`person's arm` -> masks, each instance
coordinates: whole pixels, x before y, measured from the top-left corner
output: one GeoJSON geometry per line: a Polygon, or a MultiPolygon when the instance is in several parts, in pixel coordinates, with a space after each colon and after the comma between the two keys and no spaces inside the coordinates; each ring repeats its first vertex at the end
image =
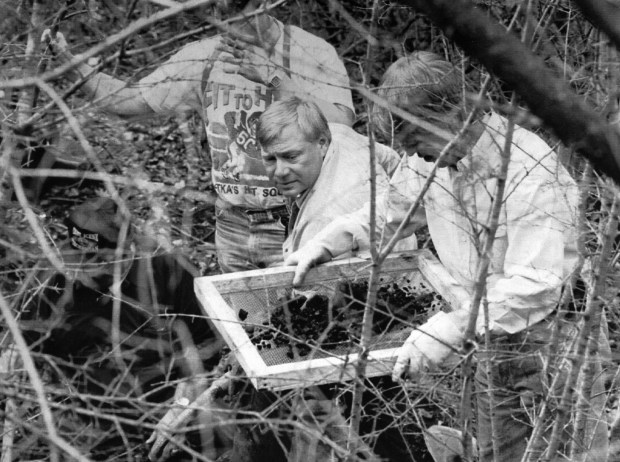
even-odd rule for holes
{"type": "MultiPolygon", "coordinates": [[[[366,203],[363,207],[356,211],[335,220],[327,226],[305,245],[300,249],[293,253],[283,263],[288,266],[296,266],[296,272],[293,285],[298,286],[302,284],[306,274],[316,264],[323,263],[353,250],[367,250],[370,246],[370,203],[366,203]]],[[[396,172],[390,181],[388,188],[377,198],[376,217],[377,229],[382,230],[378,237],[384,245],[392,237],[403,220],[412,202],[416,198],[415,187],[418,180],[416,170],[411,168],[408,157],[404,157],[396,172]]],[[[424,219],[422,209],[405,228],[402,238],[410,236],[421,224],[424,219]]]]}
{"type": "MultiPolygon", "coordinates": [[[[510,180],[506,189],[505,206],[507,245],[502,276],[488,278],[487,286],[489,329],[497,334],[518,332],[544,319],[555,307],[559,300],[560,290],[567,272],[566,244],[576,236],[574,216],[578,192],[575,184],[565,170],[555,162],[548,162],[550,149],[542,145],[540,151],[547,159],[538,164],[530,161],[511,163],[508,176],[510,180]]],[[[469,306],[459,310],[435,315],[426,323],[413,331],[400,350],[393,373],[393,379],[413,378],[426,369],[443,363],[461,346],[470,315],[469,306]]],[[[485,313],[480,309],[476,329],[481,335],[485,330],[485,313]]]]}
{"type": "Polygon", "coordinates": [[[379,142],[374,142],[375,150],[375,155],[377,160],[377,164],[382,167],[390,179],[395,173],[401,161],[400,157],[397,152],[393,149],[379,142]]]}
{"type": "Polygon", "coordinates": [[[334,220],[313,238],[302,247],[288,256],[284,262],[284,266],[295,266],[295,274],[293,282],[294,287],[301,286],[309,270],[318,264],[327,262],[337,257],[360,247],[359,242],[364,240],[368,227],[367,213],[368,207],[365,206],[356,212],[334,220]]]}
{"type": "Polygon", "coordinates": [[[296,28],[301,37],[292,36],[290,61],[291,65],[287,70],[275,62],[282,58],[270,58],[268,53],[255,39],[249,38],[225,36],[217,47],[222,51],[219,59],[225,63],[224,72],[232,74],[239,74],[252,81],[271,87],[275,101],[285,99],[294,95],[315,102],[319,107],[329,122],[352,126],[355,118],[348,74],[335,49],[325,41],[296,28]],[[300,40],[304,37],[308,39],[308,43],[296,44],[296,40],[300,40]]]}
{"type": "MultiPolygon", "coordinates": [[[[567,274],[567,257],[565,253],[567,241],[575,238],[575,213],[578,193],[576,185],[564,168],[556,164],[536,166],[524,175],[525,169],[517,164],[510,167],[519,170],[506,190],[510,191],[505,200],[508,245],[504,260],[503,274],[496,278],[490,278],[487,287],[487,299],[489,303],[489,326],[492,331],[514,333],[522,330],[544,319],[558,304],[562,285],[567,274]]],[[[484,332],[484,320],[481,315],[478,320],[478,332],[484,332]]]]}
{"type": "MultiPolygon", "coordinates": [[[[177,114],[201,110],[200,92],[205,63],[213,54],[218,38],[214,37],[190,43],[179,50],[151,73],[136,83],[128,83],[100,72],[92,73],[93,67],[81,62],[73,74],[75,79],[89,76],[84,84],[84,91],[100,108],[116,115],[125,116],[157,114],[177,114]]],[[[48,40],[59,60],[67,62],[74,58],[67,50],[67,44],[62,34],[58,33],[55,39],[51,40],[49,32],[44,32],[42,39],[48,40]]]]}
{"type": "MultiPolygon", "coordinates": [[[[95,72],[94,68],[84,62],[80,62],[71,72],[71,78],[75,81],[86,79],[81,87],[85,94],[94,101],[98,101],[100,106],[109,112],[123,116],[148,114],[153,112],[151,108],[142,95],[139,87],[130,85],[122,80],[110,76],[102,72],[95,72]]],[[[70,62],[76,58],[68,51],[68,45],[63,34],[59,31],[53,38],[48,28],[43,34],[42,40],[48,42],[58,61],[63,64],[70,62]]]]}

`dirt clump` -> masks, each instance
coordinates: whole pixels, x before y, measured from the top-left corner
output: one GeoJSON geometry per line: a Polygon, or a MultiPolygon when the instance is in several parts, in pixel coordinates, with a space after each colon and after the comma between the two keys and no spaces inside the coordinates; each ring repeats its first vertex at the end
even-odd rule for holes
{"type": "MultiPolygon", "coordinates": [[[[369,283],[365,281],[340,281],[332,296],[320,294],[309,296],[303,295],[289,296],[281,299],[279,304],[270,314],[270,318],[254,329],[251,336],[253,342],[259,350],[275,347],[287,346],[289,350],[287,354],[289,358],[306,356],[315,348],[330,350],[344,346],[352,346],[359,343],[369,283]]],[[[373,317],[373,336],[379,336],[400,329],[408,328],[421,323],[432,303],[438,297],[434,292],[416,293],[402,288],[395,283],[389,283],[378,288],[373,317]]]]}

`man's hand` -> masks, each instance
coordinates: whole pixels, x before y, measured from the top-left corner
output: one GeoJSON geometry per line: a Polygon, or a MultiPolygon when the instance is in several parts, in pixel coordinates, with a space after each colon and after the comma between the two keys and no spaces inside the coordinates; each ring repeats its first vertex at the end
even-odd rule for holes
{"type": "Polygon", "coordinates": [[[463,329],[458,325],[461,318],[460,313],[454,316],[456,312],[450,313],[439,312],[431,318],[423,325],[413,331],[400,349],[393,371],[392,380],[397,381],[415,378],[425,371],[445,362],[459,347],[464,337],[463,329]]]}
{"type": "Polygon", "coordinates": [[[323,247],[319,246],[307,245],[288,256],[284,262],[284,266],[296,266],[295,277],[294,275],[293,286],[296,287],[301,286],[306,275],[311,268],[317,264],[327,262],[333,258],[330,252],[323,247]]]}
{"type": "Polygon", "coordinates": [[[266,50],[253,44],[240,39],[224,36],[218,48],[222,53],[219,58],[225,64],[223,68],[225,73],[234,74],[238,74],[251,81],[261,84],[268,84],[269,80],[276,68],[275,64],[270,59],[266,50]]]}

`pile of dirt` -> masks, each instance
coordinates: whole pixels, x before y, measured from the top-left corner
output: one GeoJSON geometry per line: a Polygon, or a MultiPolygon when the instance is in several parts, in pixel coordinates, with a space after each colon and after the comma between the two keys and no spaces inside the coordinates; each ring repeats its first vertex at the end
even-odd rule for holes
{"type": "MultiPolygon", "coordinates": [[[[297,353],[301,357],[307,356],[315,347],[330,350],[343,346],[359,344],[368,290],[368,281],[341,281],[331,297],[319,294],[308,297],[303,295],[284,298],[276,309],[270,313],[270,319],[254,329],[251,336],[253,342],[259,350],[284,346],[289,348],[288,356],[293,359],[297,353]]],[[[397,329],[409,328],[422,322],[432,303],[438,296],[432,292],[416,293],[398,286],[395,282],[381,286],[377,291],[377,298],[373,315],[373,336],[379,336],[397,329]]]]}

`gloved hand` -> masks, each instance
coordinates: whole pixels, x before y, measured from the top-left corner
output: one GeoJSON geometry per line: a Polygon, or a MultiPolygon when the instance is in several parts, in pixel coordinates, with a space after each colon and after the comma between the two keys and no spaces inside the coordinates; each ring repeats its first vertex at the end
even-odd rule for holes
{"type": "Polygon", "coordinates": [[[296,287],[300,286],[303,282],[306,275],[311,268],[317,264],[327,262],[333,258],[331,254],[328,250],[321,246],[305,245],[305,246],[289,255],[284,262],[284,266],[296,266],[295,277],[294,275],[293,286],[296,287]]]}
{"type": "Polygon", "coordinates": [[[460,346],[464,338],[465,325],[462,321],[467,318],[461,313],[456,311],[450,313],[440,312],[433,316],[424,324],[413,331],[400,349],[393,371],[392,378],[395,381],[414,378],[423,372],[442,363],[452,355],[460,346]]]}

